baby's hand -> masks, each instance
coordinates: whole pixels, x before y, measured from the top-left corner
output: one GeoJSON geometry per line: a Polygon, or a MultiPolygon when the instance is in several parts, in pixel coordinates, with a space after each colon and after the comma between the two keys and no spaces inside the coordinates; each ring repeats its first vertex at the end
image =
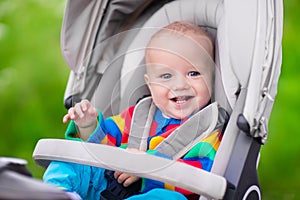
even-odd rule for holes
{"type": "MultiPolygon", "coordinates": [[[[131,175],[121,172],[117,172],[117,170],[114,174],[115,179],[117,179],[118,183],[123,184],[124,187],[127,187],[133,183],[139,180],[141,178],[133,175],[131,175]]],[[[127,148],[126,150],[137,152],[141,152],[145,153],[146,152],[133,148],[127,148]]]]}
{"type": "Polygon", "coordinates": [[[74,120],[75,124],[80,128],[86,128],[95,125],[97,121],[96,122],[98,114],[97,109],[93,107],[91,103],[87,100],[83,100],[79,103],[76,103],[75,106],[69,109],[67,114],[63,117],[63,122],[65,123],[70,120],[74,120]]]}
{"type": "Polygon", "coordinates": [[[133,183],[140,179],[139,177],[127,174],[122,172],[117,172],[117,170],[114,174],[115,179],[117,179],[118,183],[123,184],[124,187],[127,187],[133,183]]]}

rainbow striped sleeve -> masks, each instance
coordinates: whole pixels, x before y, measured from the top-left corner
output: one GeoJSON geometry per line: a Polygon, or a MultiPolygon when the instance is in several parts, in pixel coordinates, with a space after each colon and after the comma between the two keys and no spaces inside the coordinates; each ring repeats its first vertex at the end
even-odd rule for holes
{"type": "MultiPolygon", "coordinates": [[[[82,140],[79,136],[77,128],[75,122],[72,120],[71,120],[65,133],[65,138],[71,140],[77,140],[82,141],[82,140]]],[[[97,127],[94,132],[94,133],[90,134],[93,135],[96,131],[96,130],[100,128],[103,124],[103,116],[101,112],[99,110],[98,112],[98,118],[97,116],[98,123],[97,127]]],[[[92,140],[91,142],[93,142],[92,140]]]]}
{"type": "Polygon", "coordinates": [[[105,120],[103,129],[105,130],[105,136],[103,140],[101,142],[102,144],[106,144],[114,146],[122,146],[126,145],[128,141],[129,131],[131,120],[132,115],[134,107],[130,107],[120,114],[115,116],[110,117],[105,120]]]}
{"type": "MultiPolygon", "coordinates": [[[[87,141],[89,142],[96,143],[106,144],[114,146],[123,146],[128,143],[129,130],[131,121],[131,117],[134,109],[134,106],[125,110],[125,111],[118,115],[110,117],[104,120],[102,114],[99,110],[98,113],[98,123],[97,127],[94,131],[89,137],[87,141]]],[[[78,134],[74,121],[71,121],[69,125],[65,135],[66,139],[77,140],[81,140],[78,134]]]]}
{"type": "Polygon", "coordinates": [[[200,142],[195,146],[183,157],[181,161],[199,168],[203,169],[207,171],[210,171],[212,166],[215,155],[220,143],[220,136],[219,138],[220,133],[221,132],[217,131],[212,134],[200,142]]]}

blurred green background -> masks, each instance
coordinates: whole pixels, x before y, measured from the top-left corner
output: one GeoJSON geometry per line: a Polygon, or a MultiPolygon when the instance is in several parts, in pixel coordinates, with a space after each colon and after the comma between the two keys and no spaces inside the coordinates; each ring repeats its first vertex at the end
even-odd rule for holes
{"type": "MultiPolygon", "coordinates": [[[[35,144],[39,139],[48,137],[57,138],[63,138],[66,125],[62,123],[62,117],[66,111],[63,105],[63,95],[67,82],[69,70],[61,55],[60,44],[60,32],[65,4],[65,0],[13,0],[0,0],[0,128],[1,132],[0,147],[0,156],[7,156],[23,158],[28,161],[28,168],[36,178],[41,178],[44,170],[35,164],[31,157],[35,144]]],[[[270,120],[269,129],[269,137],[266,145],[262,147],[259,174],[262,189],[263,199],[282,199],[287,200],[300,199],[300,174],[299,170],[300,162],[300,136],[297,125],[300,118],[300,89],[299,85],[300,73],[297,67],[300,56],[300,23],[299,0],[285,0],[284,5],[284,27],[282,72],[278,88],[278,93],[270,120]]]]}

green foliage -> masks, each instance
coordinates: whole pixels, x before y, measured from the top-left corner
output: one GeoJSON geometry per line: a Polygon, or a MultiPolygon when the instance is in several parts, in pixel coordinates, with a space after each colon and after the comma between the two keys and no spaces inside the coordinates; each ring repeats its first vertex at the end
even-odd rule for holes
{"type": "Polygon", "coordinates": [[[63,105],[63,96],[68,77],[68,68],[63,59],[61,53],[59,40],[65,1],[56,0],[54,1],[37,1],[33,0],[21,1],[2,0],[0,3],[0,122],[2,131],[0,143],[0,155],[24,158],[29,162],[28,166],[33,175],[41,177],[43,169],[36,165],[31,157],[35,144],[38,139],[48,137],[62,138],[64,135],[65,125],[61,122],[62,117],[65,112],[63,105]]]}
{"type": "MultiPolygon", "coordinates": [[[[35,177],[41,178],[43,169],[35,164],[31,157],[36,142],[41,138],[63,138],[66,127],[61,121],[62,117],[66,111],[63,106],[63,95],[67,82],[69,70],[61,55],[60,44],[60,32],[65,2],[61,0],[53,0],[49,1],[43,0],[0,0],[0,123],[1,127],[0,156],[9,156],[23,158],[29,162],[28,167],[35,177]]],[[[259,178],[261,183],[263,199],[283,199],[287,200],[300,199],[299,185],[300,175],[298,168],[300,164],[300,134],[298,134],[297,120],[300,119],[299,104],[299,87],[300,73],[297,67],[300,56],[300,42],[299,38],[300,26],[298,26],[300,1],[296,0],[284,1],[284,29],[282,74],[279,82],[278,93],[270,120],[269,127],[269,138],[266,145],[262,147],[259,171],[259,178]]]]}
{"type": "Polygon", "coordinates": [[[298,60],[300,57],[300,51],[299,47],[300,43],[299,36],[300,27],[298,23],[300,15],[298,8],[300,7],[300,1],[296,0],[284,1],[284,18],[283,53],[282,70],[278,88],[278,93],[271,116],[269,126],[269,137],[266,145],[262,148],[261,155],[261,160],[259,168],[259,176],[262,189],[263,199],[283,199],[287,200],[300,199],[299,183],[300,175],[298,168],[300,164],[300,144],[299,146],[300,137],[298,130],[298,121],[300,118],[299,106],[300,89],[298,81],[300,80],[300,75],[298,65],[298,60]]]}

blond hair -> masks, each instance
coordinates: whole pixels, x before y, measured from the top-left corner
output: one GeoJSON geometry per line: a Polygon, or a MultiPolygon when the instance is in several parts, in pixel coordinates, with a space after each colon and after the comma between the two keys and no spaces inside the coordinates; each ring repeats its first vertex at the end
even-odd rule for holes
{"type": "Polygon", "coordinates": [[[196,39],[196,43],[197,41],[206,51],[211,57],[214,61],[214,41],[213,39],[208,33],[198,26],[194,24],[187,22],[182,22],[176,21],[166,26],[157,32],[152,36],[148,45],[149,46],[151,42],[152,41],[161,36],[166,34],[170,34],[175,33],[174,35],[176,36],[191,37],[192,39],[196,39]]]}

